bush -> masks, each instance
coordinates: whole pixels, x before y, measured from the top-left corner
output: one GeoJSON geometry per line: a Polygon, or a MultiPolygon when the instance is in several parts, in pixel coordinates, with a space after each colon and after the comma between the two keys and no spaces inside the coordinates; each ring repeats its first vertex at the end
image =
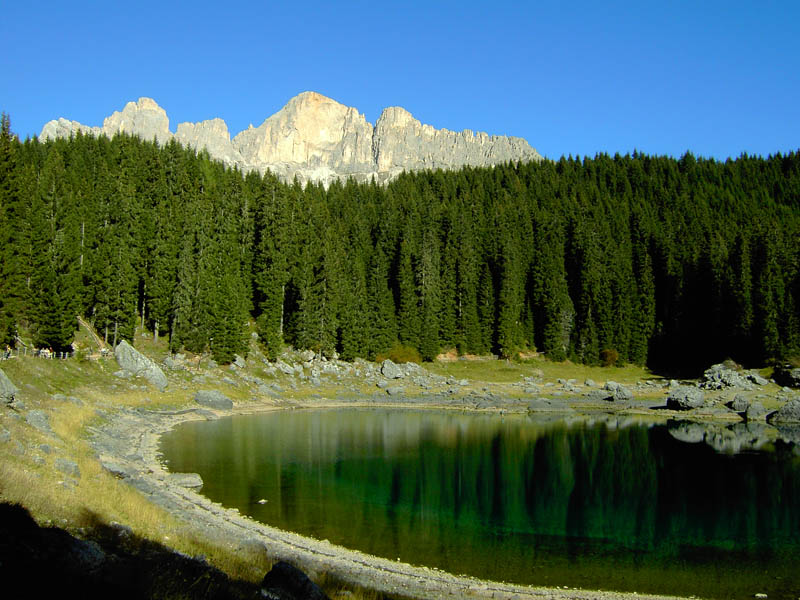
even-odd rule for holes
{"type": "Polygon", "coordinates": [[[614,367],[619,359],[619,352],[614,349],[605,349],[600,352],[600,358],[602,367],[614,367]]]}
{"type": "Polygon", "coordinates": [[[392,348],[386,353],[381,353],[376,356],[376,362],[381,362],[387,358],[398,364],[401,363],[413,362],[418,364],[422,362],[422,358],[418,350],[413,347],[404,345],[396,342],[392,348]]]}

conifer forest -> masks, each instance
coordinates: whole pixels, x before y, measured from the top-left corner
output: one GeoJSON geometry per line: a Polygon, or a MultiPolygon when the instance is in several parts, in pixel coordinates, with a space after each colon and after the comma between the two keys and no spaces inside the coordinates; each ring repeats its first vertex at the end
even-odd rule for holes
{"type": "Polygon", "coordinates": [[[329,186],[285,184],[271,174],[241,173],[173,142],[164,146],[123,135],[22,142],[12,133],[10,119],[3,115],[0,146],[0,343],[13,345],[23,328],[36,345],[69,350],[81,314],[107,341],[133,340],[137,325],[168,341],[171,351],[209,352],[222,364],[247,351],[253,326],[266,355],[276,357],[285,344],[347,359],[373,359],[398,344],[416,349],[428,361],[444,350],[511,357],[521,350],[537,350],[552,359],[598,364],[604,351],[614,351],[621,361],[672,372],[696,372],[725,357],[754,366],[798,354],[800,346],[800,154],[748,157],[722,162],[686,154],[678,159],[639,154],[560,159],[483,168],[405,173],[385,186],[347,181],[329,186]]]}

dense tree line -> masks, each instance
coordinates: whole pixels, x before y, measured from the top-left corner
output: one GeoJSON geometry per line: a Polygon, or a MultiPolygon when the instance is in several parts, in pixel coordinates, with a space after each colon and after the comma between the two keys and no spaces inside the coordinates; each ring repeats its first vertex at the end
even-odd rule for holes
{"type": "Polygon", "coordinates": [[[241,173],[173,142],[164,146],[127,136],[18,141],[4,115],[0,135],[0,342],[13,344],[18,327],[25,326],[40,344],[63,350],[72,343],[78,313],[84,315],[111,342],[132,339],[138,320],[156,336],[167,336],[172,350],[209,351],[223,363],[247,349],[247,321],[254,322],[266,352],[274,357],[285,343],[343,357],[373,357],[398,343],[415,348],[428,360],[451,346],[464,353],[511,355],[533,347],[552,358],[598,363],[603,350],[613,350],[623,362],[694,370],[726,356],[749,364],[787,356],[800,350],[800,154],[748,157],[722,162],[706,159],[618,155],[402,175],[387,186],[340,181],[329,186],[284,184],[271,174],[241,173]]]}

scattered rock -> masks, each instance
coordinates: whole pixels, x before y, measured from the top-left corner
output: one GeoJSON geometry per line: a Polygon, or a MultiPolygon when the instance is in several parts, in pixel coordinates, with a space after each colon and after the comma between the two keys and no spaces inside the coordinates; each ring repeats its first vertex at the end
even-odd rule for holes
{"type": "Polygon", "coordinates": [[[233,407],[233,401],[217,390],[200,390],[195,393],[194,399],[196,403],[206,407],[218,410],[231,410],[233,407]]]}
{"type": "Polygon", "coordinates": [[[701,390],[687,386],[679,386],[671,391],[667,398],[667,408],[673,410],[689,410],[702,407],[704,404],[704,395],[701,390]]]}
{"type": "Polygon", "coordinates": [[[44,411],[36,409],[27,412],[25,419],[27,423],[43,433],[50,435],[54,434],[49,422],[49,417],[44,411]]]}
{"type": "Polygon", "coordinates": [[[403,394],[404,392],[404,387],[400,386],[390,386],[386,388],[386,392],[391,396],[398,396],[403,394]]]}
{"type": "Polygon", "coordinates": [[[724,363],[720,363],[712,366],[704,372],[704,380],[699,384],[702,389],[716,390],[731,387],[748,390],[752,389],[752,385],[748,378],[735,369],[731,365],[724,363]]]}
{"type": "Polygon", "coordinates": [[[174,356],[166,356],[162,363],[167,369],[175,371],[185,370],[185,366],[182,360],[178,359],[179,354],[174,356]]]}
{"type": "Polygon", "coordinates": [[[595,381],[591,379],[586,379],[584,383],[584,386],[587,387],[596,387],[597,385],[595,381]]]}
{"type": "Polygon", "coordinates": [[[99,461],[102,468],[117,478],[125,478],[133,475],[129,469],[111,457],[100,455],[99,461]]]}
{"type": "Polygon", "coordinates": [[[203,484],[201,476],[196,473],[171,473],[167,475],[167,482],[170,484],[185,488],[198,489],[202,488],[203,484]]]}
{"type": "Polygon", "coordinates": [[[614,398],[612,394],[606,390],[601,389],[599,390],[592,390],[584,394],[584,398],[590,401],[613,401],[614,398]]]}
{"type": "Polygon", "coordinates": [[[270,571],[266,574],[261,584],[263,597],[273,600],[329,600],[322,590],[314,583],[308,577],[305,573],[286,562],[280,561],[274,565],[270,571]]]}
{"type": "Polygon", "coordinates": [[[289,375],[294,375],[295,371],[293,368],[281,360],[277,360],[275,364],[278,370],[284,374],[289,375]]]}
{"type": "Polygon", "coordinates": [[[70,460],[60,457],[55,459],[54,465],[57,470],[63,473],[76,479],[80,479],[81,475],[80,469],[76,463],[70,460]]]}
{"type": "Polygon", "coordinates": [[[244,358],[237,354],[234,357],[233,365],[243,370],[246,366],[246,362],[244,358]]]}
{"type": "Polygon", "coordinates": [[[160,391],[164,391],[168,385],[168,381],[163,371],[151,360],[133,348],[127,341],[123,340],[116,347],[114,351],[117,362],[122,369],[134,375],[143,377],[160,391]]]}
{"type": "Polygon", "coordinates": [[[11,439],[11,435],[9,431],[4,428],[0,428],[0,443],[4,443],[2,444],[8,443],[11,439]]]}

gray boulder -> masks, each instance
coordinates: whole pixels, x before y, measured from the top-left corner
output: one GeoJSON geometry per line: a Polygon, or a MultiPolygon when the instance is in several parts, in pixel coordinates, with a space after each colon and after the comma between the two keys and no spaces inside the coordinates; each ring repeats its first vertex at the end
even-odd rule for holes
{"type": "Polygon", "coordinates": [[[666,405],[668,409],[675,410],[690,410],[704,406],[704,395],[702,391],[696,388],[687,386],[680,386],[669,392],[666,405]]]}
{"type": "Polygon", "coordinates": [[[750,405],[750,403],[744,396],[737,394],[732,401],[727,404],[730,409],[738,413],[745,413],[750,405]]]}
{"type": "Polygon", "coordinates": [[[160,391],[164,391],[167,387],[168,381],[163,371],[150,359],[133,348],[127,341],[123,340],[116,347],[114,352],[117,362],[122,369],[134,375],[143,377],[160,391]]]}
{"type": "Polygon", "coordinates": [[[246,363],[245,359],[241,356],[237,354],[234,357],[233,365],[241,369],[243,369],[246,367],[246,363]]]}
{"type": "Polygon", "coordinates": [[[0,372],[0,405],[8,405],[14,402],[15,396],[19,391],[18,389],[5,374],[1,369],[0,372]]]}
{"type": "Polygon", "coordinates": [[[750,403],[745,412],[744,416],[747,421],[764,420],[766,415],[767,411],[761,402],[755,401],[750,403]]]}
{"type": "Polygon", "coordinates": [[[777,411],[768,416],[768,421],[771,423],[800,423],[800,399],[795,399],[789,401],[777,411]]]}
{"type": "Polygon", "coordinates": [[[603,389],[608,392],[609,392],[610,396],[609,400],[616,401],[624,401],[631,400],[633,396],[632,392],[624,386],[614,381],[607,381],[603,389]]]}
{"type": "Polygon", "coordinates": [[[401,386],[390,386],[386,388],[386,390],[387,394],[393,396],[398,396],[403,394],[405,389],[401,386]]]}
{"type": "Polygon", "coordinates": [[[233,402],[226,396],[222,393],[216,390],[200,390],[195,393],[194,400],[202,406],[218,410],[231,410],[233,407],[233,402]]]}
{"type": "Polygon", "coordinates": [[[387,359],[382,362],[381,367],[381,373],[388,379],[398,379],[404,377],[405,373],[401,367],[389,359],[387,359]]]}

